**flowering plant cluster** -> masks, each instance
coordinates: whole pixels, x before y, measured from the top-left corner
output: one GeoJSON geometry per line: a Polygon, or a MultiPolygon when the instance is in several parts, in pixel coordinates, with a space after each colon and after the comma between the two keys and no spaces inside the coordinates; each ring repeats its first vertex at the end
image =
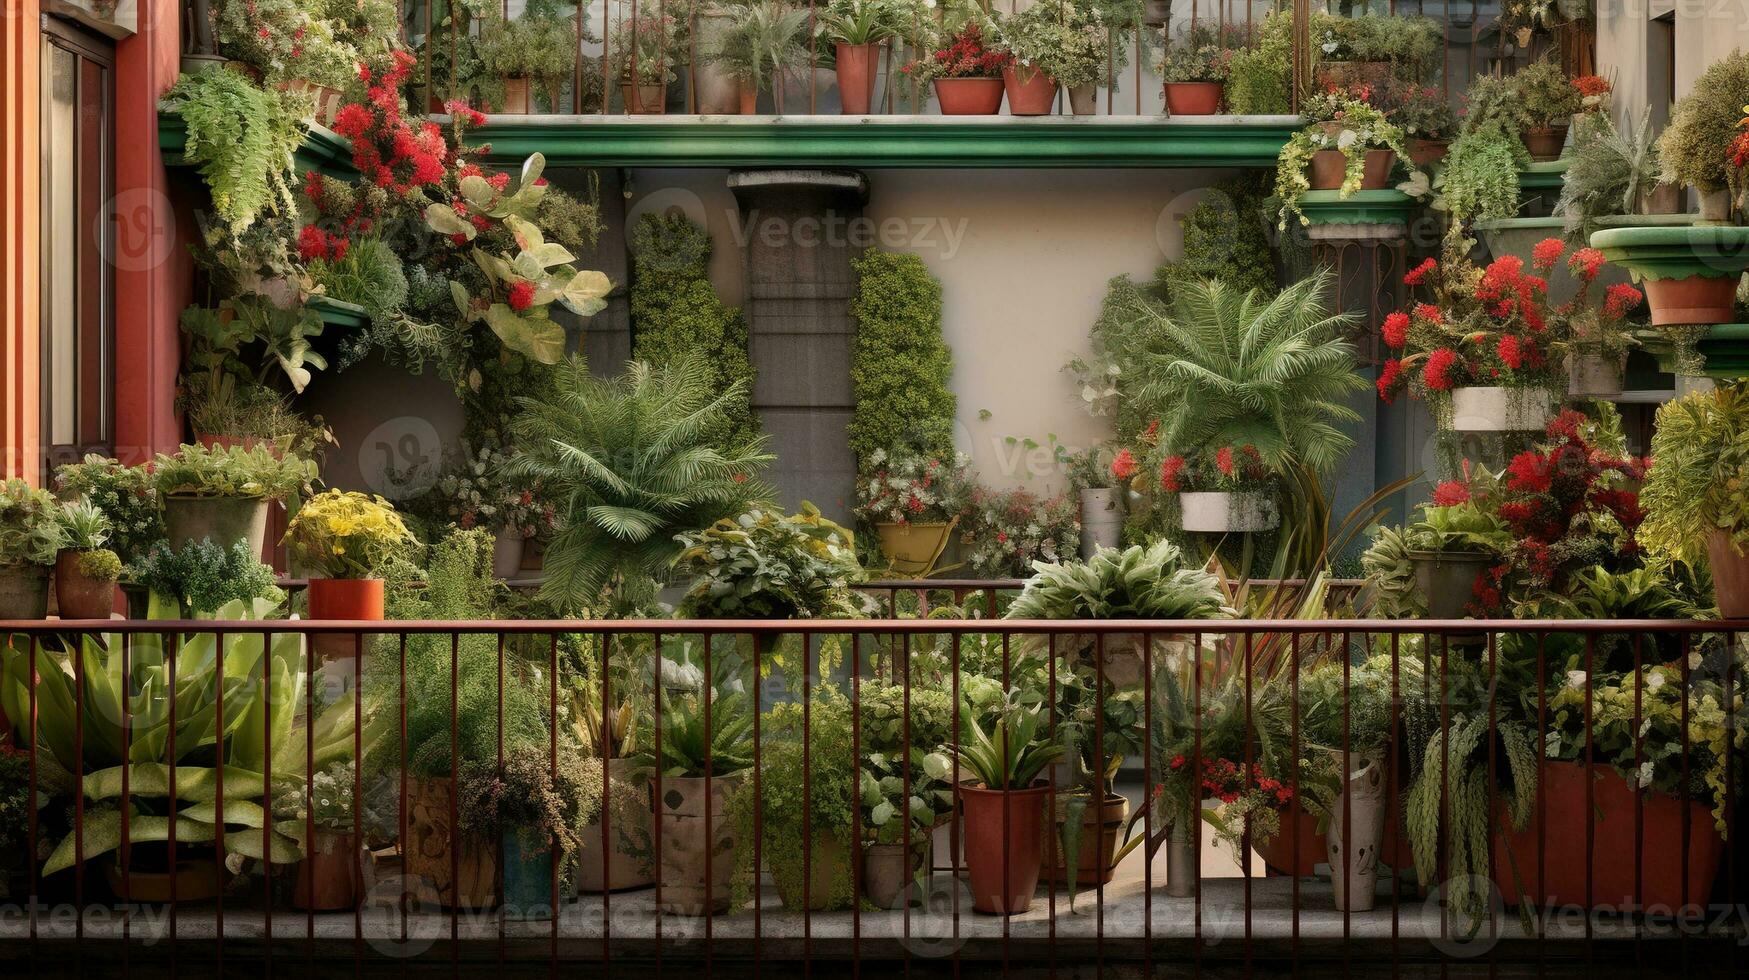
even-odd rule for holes
{"type": "Polygon", "coordinates": [[[866,474],[857,481],[855,515],[867,523],[945,523],[964,517],[968,511],[972,483],[966,472],[970,460],[961,453],[947,460],[931,456],[890,454],[878,449],[866,460],[866,474]]]}
{"type": "Polygon", "coordinates": [[[1176,40],[1166,38],[1165,53],[1154,68],[1165,83],[1216,82],[1224,81],[1230,74],[1235,51],[1220,42],[1217,32],[1205,25],[1199,25],[1176,40]]]}
{"type": "Polygon", "coordinates": [[[1080,545],[1080,506],[1065,493],[1046,498],[1025,489],[995,491],[979,486],[971,489],[968,520],[962,523],[961,542],[970,548],[965,560],[977,574],[995,577],[1031,574],[1033,561],[1056,562],[1074,557],[1080,545]]]}
{"type": "Polygon", "coordinates": [[[1239,447],[1227,446],[1201,449],[1184,454],[1168,454],[1162,459],[1159,469],[1159,488],[1166,492],[1228,492],[1233,493],[1264,492],[1267,488],[1269,473],[1256,446],[1247,444],[1239,447]]]}
{"type": "Polygon", "coordinates": [[[945,46],[938,47],[927,55],[908,64],[901,70],[920,80],[930,80],[938,78],[998,78],[1011,61],[1011,56],[1006,52],[985,44],[982,25],[974,19],[947,38],[945,46]]]}
{"type": "Polygon", "coordinates": [[[1602,76],[1593,74],[1579,76],[1572,79],[1572,84],[1579,96],[1582,112],[1605,112],[1609,109],[1612,86],[1608,79],[1602,76]]]}
{"type": "Polygon", "coordinates": [[[445,523],[452,523],[465,530],[479,526],[495,530],[511,528],[527,538],[549,535],[556,525],[555,510],[540,495],[539,486],[506,480],[503,474],[510,472],[512,456],[490,448],[482,448],[470,459],[438,479],[431,496],[433,516],[445,523]]]}
{"type": "Polygon", "coordinates": [[[1445,139],[1451,137],[1457,129],[1457,117],[1448,99],[1439,87],[1405,82],[1390,92],[1388,113],[1391,119],[1407,136],[1420,139],[1445,139]]]}
{"type": "Polygon", "coordinates": [[[1294,789],[1285,783],[1267,775],[1261,762],[1253,762],[1248,765],[1223,758],[1201,758],[1200,772],[1193,771],[1193,759],[1179,753],[1167,763],[1167,779],[1194,780],[1196,784],[1193,798],[1219,801],[1212,822],[1215,828],[1214,840],[1236,849],[1272,840],[1280,831],[1280,816],[1295,800],[1294,789]]]}
{"type": "MultiPolygon", "coordinates": [[[[1381,336],[1390,353],[1376,382],[1380,396],[1388,402],[1403,390],[1434,403],[1437,415],[1445,415],[1453,388],[1475,385],[1535,388],[1564,394],[1565,376],[1557,352],[1565,346],[1575,311],[1584,309],[1589,290],[1605,259],[1601,253],[1586,247],[1567,255],[1564,242],[1551,238],[1536,245],[1530,270],[1519,256],[1505,255],[1478,270],[1455,243],[1448,243],[1443,263],[1430,258],[1404,275],[1404,283],[1430,297],[1385,317],[1381,336]],[[1572,301],[1557,308],[1549,305],[1547,274],[1562,260],[1582,286],[1572,301]]],[[[1640,296],[1612,288],[1603,308],[1586,318],[1596,332],[1618,328],[1630,309],[1638,305],[1640,296]]]]}

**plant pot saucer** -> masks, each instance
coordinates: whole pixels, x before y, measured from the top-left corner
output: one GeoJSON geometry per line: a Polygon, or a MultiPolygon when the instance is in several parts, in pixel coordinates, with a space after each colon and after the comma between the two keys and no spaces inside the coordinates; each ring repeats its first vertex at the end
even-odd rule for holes
{"type": "Polygon", "coordinates": [[[1741,275],[1749,266],[1749,226],[1690,225],[1674,226],[1643,226],[1607,228],[1594,233],[1589,244],[1603,253],[1607,259],[1629,269],[1636,278],[1656,281],[1690,278],[1727,278],[1741,275]]]}

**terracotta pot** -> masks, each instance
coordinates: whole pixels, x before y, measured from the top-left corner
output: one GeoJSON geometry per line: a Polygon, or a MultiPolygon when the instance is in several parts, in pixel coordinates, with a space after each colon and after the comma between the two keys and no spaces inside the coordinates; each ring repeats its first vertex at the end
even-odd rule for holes
{"type": "Polygon", "coordinates": [[[848,115],[865,115],[870,112],[882,48],[881,43],[851,44],[837,42],[835,46],[835,69],[841,102],[841,113],[848,115]]]}
{"type": "Polygon", "coordinates": [[[778,855],[767,851],[765,858],[768,870],[772,870],[772,881],[785,908],[791,910],[824,911],[847,908],[854,900],[848,849],[843,841],[818,834],[811,843],[807,863],[807,887],[803,888],[803,858],[799,840],[795,852],[778,855]],[[790,864],[789,873],[776,873],[775,864],[790,864]]]}
{"type": "Polygon", "coordinates": [[[1340,150],[1330,149],[1320,149],[1313,153],[1308,172],[1309,185],[1311,190],[1337,190],[1341,188],[1346,174],[1346,158],[1340,150]]]}
{"type": "MultiPolygon", "coordinates": [[[[1116,856],[1129,814],[1130,806],[1128,798],[1112,793],[1101,807],[1090,805],[1082,812],[1080,834],[1077,841],[1075,881],[1079,885],[1092,886],[1112,882],[1115,872],[1116,856]]],[[[1052,828],[1057,837],[1046,844],[1046,853],[1054,858],[1049,869],[1049,881],[1065,882],[1069,879],[1063,833],[1067,820],[1066,810],[1072,795],[1059,789],[1057,795],[1057,812],[1052,828]]]]}
{"type": "Polygon", "coordinates": [[[518,577],[521,572],[527,539],[523,535],[520,529],[507,527],[499,529],[495,536],[494,543],[493,576],[500,579],[512,579],[518,577]]]}
{"type": "Polygon", "coordinates": [[[299,865],[297,878],[293,888],[292,904],[300,910],[330,911],[356,908],[364,893],[361,852],[353,834],[317,828],[308,852],[299,865]]]}
{"type": "Polygon", "coordinates": [[[1410,141],[1409,149],[1411,162],[1418,168],[1425,168],[1441,162],[1445,157],[1449,149],[1450,141],[1446,139],[1433,139],[1415,138],[1410,141]]]}
{"type": "Polygon", "coordinates": [[[69,549],[59,552],[54,569],[55,592],[58,614],[61,619],[109,619],[114,611],[115,581],[107,579],[95,579],[80,572],[78,566],[82,552],[69,549]]]}
{"type": "Polygon", "coordinates": [[[1706,325],[1734,322],[1734,302],[1740,276],[1691,276],[1682,278],[1644,280],[1643,284],[1653,326],[1706,325]]]}
{"type": "Polygon", "coordinates": [[[1512,830],[1501,800],[1493,850],[1493,876],[1507,906],[1527,898],[1537,904],[1669,913],[1681,906],[1704,906],[1709,899],[1724,847],[1706,804],[1650,790],[1639,794],[1617,771],[1603,764],[1586,767],[1576,762],[1546,761],[1541,766],[1542,811],[1534,811],[1524,830],[1512,830]],[[1681,849],[1685,823],[1689,842],[1685,890],[1681,849]],[[1587,890],[1587,836],[1591,839],[1590,886],[1587,890]],[[1635,851],[1642,854],[1636,883],[1635,851]],[[1547,834],[1539,832],[1539,819],[1546,819],[1547,834]]]}
{"type": "Polygon", "coordinates": [[[311,620],[364,621],[376,621],[384,619],[384,582],[380,579],[348,579],[316,578],[310,580],[308,591],[309,612],[311,620]]]}
{"type": "Polygon", "coordinates": [[[407,875],[419,881],[438,904],[445,908],[472,909],[491,908],[496,902],[497,882],[496,841],[465,836],[458,840],[451,823],[452,779],[444,778],[416,778],[409,786],[409,820],[404,862],[407,875]]]}
{"type": "Polygon", "coordinates": [[[695,916],[727,911],[730,901],[730,887],[737,843],[735,831],[725,812],[726,800],[740,780],[740,775],[724,777],[665,777],[659,782],[657,806],[661,847],[659,862],[660,886],[659,906],[663,912],[695,916]],[[707,792],[710,829],[706,832],[707,792]]]}
{"type": "Polygon", "coordinates": [[[631,761],[621,758],[608,759],[607,768],[614,793],[641,792],[644,805],[617,808],[609,813],[607,846],[604,852],[602,828],[599,821],[584,825],[579,832],[581,844],[577,854],[578,889],[586,894],[645,887],[653,884],[655,878],[651,862],[653,810],[649,805],[649,786],[640,783],[633,787],[631,780],[631,761]]]}
{"type": "Polygon", "coordinates": [[[1365,154],[1361,190],[1379,190],[1388,188],[1391,176],[1396,160],[1395,152],[1388,149],[1368,149],[1365,154]]]}
{"type": "Polygon", "coordinates": [[[914,840],[908,854],[904,843],[871,843],[864,846],[861,880],[862,894],[875,907],[885,909],[902,909],[911,896],[912,886],[921,872],[930,853],[929,842],[925,840],[920,842],[914,840]]]}
{"type": "Polygon", "coordinates": [[[532,110],[531,82],[526,78],[507,78],[503,80],[504,96],[498,111],[505,114],[529,114],[532,110]]]}
{"type": "Polygon", "coordinates": [[[884,522],[875,524],[881,549],[894,571],[907,574],[921,574],[931,570],[945,546],[953,524],[944,522],[910,522],[902,524],[884,522]]]}
{"type": "Polygon", "coordinates": [[[169,494],[162,497],[167,540],[172,550],[179,550],[191,541],[197,542],[209,538],[222,548],[229,548],[238,540],[246,540],[252,553],[261,554],[266,545],[269,502],[266,498],[169,494]]]}
{"type": "Polygon", "coordinates": [[[1682,188],[1676,184],[1660,182],[1648,188],[1643,186],[1638,193],[1637,202],[1639,213],[1647,215],[1660,215],[1681,213],[1683,198],[1682,188]]]}
{"type": "Polygon", "coordinates": [[[1041,871],[1044,806],[1050,788],[1043,784],[1024,790],[1002,791],[962,784],[959,793],[964,816],[964,850],[974,910],[991,914],[1017,914],[1029,910],[1041,871]]]}
{"type": "Polygon", "coordinates": [[[755,87],[743,82],[739,92],[739,106],[740,114],[747,115],[757,115],[757,103],[759,90],[755,87]]]}
{"type": "Polygon", "coordinates": [[[1097,87],[1092,82],[1066,89],[1071,112],[1075,115],[1094,115],[1097,110],[1097,87]]]}
{"type": "Polygon", "coordinates": [[[1004,68],[1003,81],[1011,114],[1018,116],[1047,115],[1052,113],[1058,87],[1056,80],[1041,70],[1024,66],[1011,65],[1004,68]]]}
{"type": "Polygon", "coordinates": [[[157,904],[176,903],[180,905],[211,900],[219,894],[223,883],[223,874],[218,863],[210,859],[187,859],[178,861],[175,873],[135,869],[131,865],[124,876],[118,860],[106,867],[106,877],[115,896],[123,901],[157,904]]]}
{"type": "Polygon", "coordinates": [[[1203,116],[1216,114],[1220,111],[1224,88],[1224,82],[1169,82],[1164,84],[1164,98],[1170,116],[1203,116]]]}
{"type": "Polygon", "coordinates": [[[1569,127],[1565,124],[1525,128],[1521,133],[1521,137],[1527,150],[1535,162],[1547,162],[1559,159],[1562,153],[1569,127]]]}
{"type": "Polygon", "coordinates": [[[1717,604],[1721,615],[1733,619],[1749,618],[1749,557],[1737,553],[1724,530],[1713,530],[1707,536],[1707,551],[1712,573],[1717,604]]]}
{"type": "Polygon", "coordinates": [[[1000,78],[938,78],[933,81],[935,93],[943,115],[992,115],[1000,111],[1004,89],[1004,81],[1000,78]]]}
{"type": "Polygon", "coordinates": [[[634,86],[628,82],[622,82],[620,86],[623,104],[628,114],[666,114],[666,84],[643,84],[634,86]]]}
{"type": "Polygon", "coordinates": [[[0,565],[0,619],[15,620],[39,620],[47,617],[51,570],[48,566],[26,565],[0,565]]]}

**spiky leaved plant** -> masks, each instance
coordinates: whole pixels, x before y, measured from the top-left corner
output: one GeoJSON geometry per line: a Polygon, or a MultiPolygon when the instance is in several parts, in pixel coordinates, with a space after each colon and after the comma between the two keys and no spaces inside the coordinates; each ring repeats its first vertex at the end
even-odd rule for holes
{"type": "Polygon", "coordinates": [[[742,381],[717,390],[701,356],[692,353],[660,369],[632,361],[623,375],[608,380],[592,377],[583,359],[574,357],[559,369],[549,398],[519,398],[523,411],[510,425],[513,441],[522,451],[512,466],[513,476],[537,480],[550,495],[561,522],[546,554],[547,577],[539,596],[562,610],[595,606],[609,588],[617,609],[653,598],[655,577],[665,572],[681,549],[674,536],[740,513],[773,494],[758,473],[771,459],[764,437],[730,436],[712,443],[708,433],[727,431],[723,421],[730,406],[746,397],[742,381]]]}
{"type": "Polygon", "coordinates": [[[1034,562],[1035,573],[1004,617],[1010,619],[1104,619],[1125,618],[1178,620],[1224,618],[1233,614],[1226,608],[1220,582],[1212,573],[1195,566],[1185,566],[1180,548],[1164,538],[1148,546],[1132,546],[1122,551],[1103,547],[1085,561],[1056,564],[1034,562]]]}
{"type": "Polygon", "coordinates": [[[1274,297],[1234,288],[1218,278],[1183,284],[1163,310],[1137,304],[1134,315],[1159,321],[1139,359],[1149,379],[1142,387],[1143,398],[1160,407],[1159,445],[1175,452],[1198,446],[1255,446],[1268,466],[1278,472],[1289,463],[1302,462],[1326,474],[1354,444],[1337,425],[1359,419],[1346,400],[1367,385],[1355,372],[1355,349],[1342,335],[1352,322],[1347,316],[1328,313],[1321,302],[1331,282],[1325,273],[1292,284],[1274,297]]]}

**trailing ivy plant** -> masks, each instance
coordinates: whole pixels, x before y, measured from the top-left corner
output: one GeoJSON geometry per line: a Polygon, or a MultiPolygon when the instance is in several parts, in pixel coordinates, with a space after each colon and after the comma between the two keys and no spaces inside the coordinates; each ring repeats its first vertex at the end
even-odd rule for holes
{"type": "Polygon", "coordinates": [[[215,70],[182,76],[161,101],[160,109],[182,118],[186,133],[184,156],[197,166],[211,193],[214,209],[232,235],[245,231],[264,212],[295,214],[296,208],[288,175],[294,170],[293,155],[303,141],[307,124],[297,99],[276,89],[258,87],[237,71],[215,70]]]}
{"type": "Polygon", "coordinates": [[[1409,160],[1404,134],[1381,110],[1363,101],[1338,93],[1321,93],[1308,101],[1305,112],[1312,124],[1291,136],[1278,156],[1275,193],[1280,202],[1279,228],[1285,231],[1290,214],[1297,217],[1302,224],[1310,223],[1299,207],[1299,200],[1310,187],[1308,171],[1314,155],[1321,150],[1335,150],[1342,153],[1345,163],[1344,179],[1338,193],[1341,198],[1349,198],[1361,188],[1368,149],[1391,149],[1402,163],[1409,160]]]}
{"type": "Polygon", "coordinates": [[[712,242],[707,232],[681,213],[643,215],[631,232],[628,248],[634,260],[630,294],[633,357],[660,368],[689,355],[706,355],[702,366],[711,376],[711,388],[722,391],[737,383],[742,385],[742,395],[728,405],[713,438],[747,439],[759,435],[760,427],[749,400],[756,373],[748,355],[748,330],[743,312],[720,301],[708,273],[712,242]]]}
{"type": "Polygon", "coordinates": [[[852,346],[851,382],[856,407],[849,425],[849,444],[861,463],[880,451],[946,458],[952,457],[956,398],[948,384],[952,369],[951,353],[942,334],[941,286],[918,256],[870,250],[851,261],[860,282],[849,311],[858,323],[852,346]]]}

